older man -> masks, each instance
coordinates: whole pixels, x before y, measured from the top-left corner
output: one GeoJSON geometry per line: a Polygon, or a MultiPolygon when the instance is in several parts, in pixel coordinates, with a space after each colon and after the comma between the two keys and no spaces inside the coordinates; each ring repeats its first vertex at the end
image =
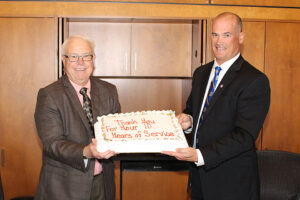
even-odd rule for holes
{"type": "Polygon", "coordinates": [[[38,188],[34,199],[65,200],[114,200],[115,193],[114,176],[114,167],[113,163],[109,158],[115,155],[115,152],[111,151],[100,153],[96,150],[96,141],[94,138],[94,132],[93,125],[97,116],[120,112],[120,105],[118,99],[117,91],[115,86],[91,76],[94,68],[95,55],[93,43],[89,39],[79,35],[68,38],[63,45],[63,62],[66,75],[62,76],[59,80],[40,90],[38,94],[35,116],[36,125],[38,133],[43,145],[43,159],[38,188]]]}
{"type": "Polygon", "coordinates": [[[240,17],[232,13],[222,13],[213,20],[212,31],[212,46],[215,57],[214,61],[198,68],[195,72],[193,77],[192,90],[187,102],[186,108],[182,114],[178,115],[179,122],[184,130],[189,130],[190,126],[194,135],[193,147],[188,148],[178,149],[174,152],[163,152],[180,160],[184,160],[194,162],[190,175],[191,191],[192,200],[255,200],[259,199],[259,180],[257,158],[255,146],[255,142],[268,111],[270,102],[270,91],[268,78],[262,73],[249,64],[240,54],[241,45],[244,39],[244,34],[242,31],[242,23],[240,17]]]}

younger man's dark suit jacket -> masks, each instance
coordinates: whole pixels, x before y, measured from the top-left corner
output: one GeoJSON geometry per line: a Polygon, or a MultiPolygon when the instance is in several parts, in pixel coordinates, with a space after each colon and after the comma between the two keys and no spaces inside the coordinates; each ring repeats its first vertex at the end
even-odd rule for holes
{"type": "MultiPolygon", "coordinates": [[[[94,159],[90,159],[86,168],[85,166],[82,153],[83,147],[89,144],[92,138],[92,133],[86,116],[75,90],[66,76],[64,76],[50,85],[40,90],[38,94],[35,116],[36,125],[38,133],[43,145],[42,166],[38,188],[36,194],[35,199],[52,200],[89,200],[92,186],[94,167],[94,159]]],[[[95,78],[91,77],[91,99],[94,122],[97,116],[120,112],[120,107],[116,87],[113,85],[95,78]]],[[[107,200],[114,200],[115,195],[114,174],[114,166],[111,160],[101,160],[104,175],[105,185],[105,194],[107,200]]]]}
{"type": "Polygon", "coordinates": [[[205,165],[197,168],[199,172],[201,185],[192,185],[192,187],[201,188],[205,200],[250,200],[259,199],[259,180],[257,159],[255,143],[268,111],[270,102],[270,90],[268,78],[262,73],[252,66],[240,56],[229,69],[219,84],[213,96],[203,120],[198,129],[197,133],[195,133],[201,105],[204,95],[209,76],[214,62],[212,62],[198,68],[195,72],[193,77],[192,90],[187,102],[185,113],[190,114],[193,118],[193,134],[199,134],[199,147],[204,159],[205,165]]]}

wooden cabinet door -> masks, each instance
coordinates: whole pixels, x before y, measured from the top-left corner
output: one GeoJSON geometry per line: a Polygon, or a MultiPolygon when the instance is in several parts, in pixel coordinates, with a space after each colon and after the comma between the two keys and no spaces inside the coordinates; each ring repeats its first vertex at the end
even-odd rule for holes
{"type": "Polygon", "coordinates": [[[0,83],[1,87],[0,92],[1,103],[0,110],[0,147],[2,152],[1,175],[4,191],[4,195],[6,200],[19,196],[33,196],[37,187],[41,163],[41,144],[36,131],[34,120],[34,115],[37,93],[40,88],[45,86],[57,79],[57,20],[53,18],[0,18],[0,83]]]}
{"type": "Polygon", "coordinates": [[[70,21],[69,24],[69,36],[78,34],[86,36],[90,38],[95,44],[95,55],[96,53],[95,69],[93,75],[96,76],[126,76],[130,75],[130,52],[131,30],[131,23],[126,23],[92,22],[86,21],[82,22],[70,21]]]}
{"type": "Polygon", "coordinates": [[[243,32],[245,33],[245,37],[241,52],[242,56],[251,64],[262,72],[264,72],[264,60],[265,40],[265,22],[245,21],[243,23],[243,32]]]}
{"type": "Polygon", "coordinates": [[[187,192],[188,178],[188,172],[184,171],[167,171],[163,172],[153,171],[123,171],[123,182],[122,199],[125,200],[142,200],[140,199],[147,200],[188,200],[189,196],[187,192]]]}
{"type": "Polygon", "coordinates": [[[132,23],[132,45],[131,58],[132,76],[152,76],[185,77],[191,77],[191,63],[192,57],[191,53],[192,49],[192,23],[132,23]]]}
{"type": "Polygon", "coordinates": [[[300,53],[299,49],[300,43],[300,23],[291,23],[267,22],[266,31],[266,50],[265,55],[266,65],[265,63],[266,73],[270,79],[271,91],[271,105],[267,119],[265,123],[263,142],[263,149],[271,149],[288,151],[300,153],[300,136],[299,132],[300,128],[300,103],[300,78],[300,53]]]}
{"type": "Polygon", "coordinates": [[[78,34],[86,36],[90,38],[95,42],[96,46],[95,50],[96,56],[95,70],[93,76],[162,76],[191,77],[192,43],[192,22],[183,22],[177,23],[168,21],[166,22],[156,22],[154,23],[148,22],[143,23],[127,21],[121,22],[89,21],[78,21],[69,19],[68,36],[78,34]]]}

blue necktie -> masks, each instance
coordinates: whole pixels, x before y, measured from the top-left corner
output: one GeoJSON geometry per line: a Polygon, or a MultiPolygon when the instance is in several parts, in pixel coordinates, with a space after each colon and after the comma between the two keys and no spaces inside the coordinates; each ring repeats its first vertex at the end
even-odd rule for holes
{"type": "Polygon", "coordinates": [[[202,122],[204,118],[207,111],[207,109],[214,93],[215,92],[218,80],[221,69],[222,68],[218,66],[216,67],[215,68],[215,74],[212,81],[211,82],[208,92],[205,102],[200,118],[197,120],[199,121],[195,131],[196,137],[196,147],[199,148],[198,142],[199,134],[197,134],[197,130],[200,125],[202,122]]]}

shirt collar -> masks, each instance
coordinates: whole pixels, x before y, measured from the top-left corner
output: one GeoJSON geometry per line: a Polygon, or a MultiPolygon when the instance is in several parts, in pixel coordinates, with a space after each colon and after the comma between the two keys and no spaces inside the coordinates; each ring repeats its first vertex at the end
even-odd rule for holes
{"type": "Polygon", "coordinates": [[[87,93],[90,94],[90,90],[91,86],[90,80],[88,80],[87,84],[83,86],[81,86],[73,82],[69,79],[70,82],[74,88],[77,94],[79,94],[80,89],[84,87],[88,88],[87,89],[87,93]]]}
{"type": "Polygon", "coordinates": [[[220,66],[222,68],[222,72],[226,72],[235,61],[237,60],[240,55],[240,53],[238,53],[238,54],[229,60],[220,65],[217,63],[216,58],[215,57],[214,62],[213,68],[217,67],[215,66],[220,66]]]}

